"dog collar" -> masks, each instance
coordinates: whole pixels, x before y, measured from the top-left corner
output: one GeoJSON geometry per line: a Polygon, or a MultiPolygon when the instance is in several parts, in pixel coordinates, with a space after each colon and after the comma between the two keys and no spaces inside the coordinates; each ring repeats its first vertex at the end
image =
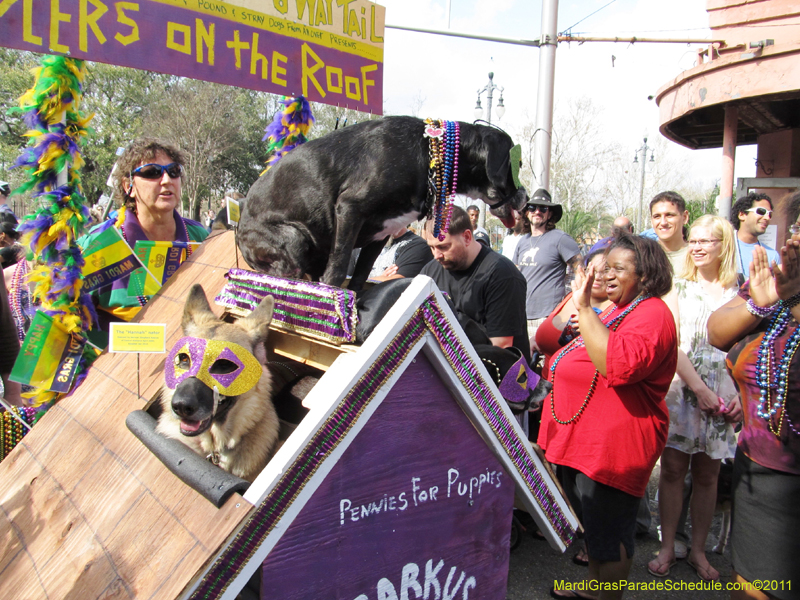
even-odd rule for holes
{"type": "Polygon", "coordinates": [[[170,389],[175,389],[181,382],[190,377],[196,377],[210,388],[217,387],[221,395],[235,396],[248,392],[256,385],[262,374],[262,366],[253,354],[245,348],[235,343],[217,340],[211,340],[187,336],[178,340],[167,356],[165,367],[165,384],[170,389]],[[225,373],[210,373],[211,368],[218,362],[224,360],[234,364],[235,369],[225,373]]]}

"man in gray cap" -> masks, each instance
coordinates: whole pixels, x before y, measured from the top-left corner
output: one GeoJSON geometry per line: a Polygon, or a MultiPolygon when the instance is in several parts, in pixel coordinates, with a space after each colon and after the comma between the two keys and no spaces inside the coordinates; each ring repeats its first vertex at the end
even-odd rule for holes
{"type": "Polygon", "coordinates": [[[0,212],[5,212],[13,215],[16,221],[16,215],[14,215],[13,210],[7,205],[7,200],[11,192],[9,183],[4,181],[0,181],[0,212]]]}
{"type": "Polygon", "coordinates": [[[575,240],[563,231],[555,229],[555,224],[561,219],[563,212],[561,205],[552,202],[550,194],[545,189],[538,189],[529,200],[525,209],[530,225],[530,233],[522,237],[516,247],[513,261],[527,281],[526,311],[528,323],[528,333],[533,349],[536,349],[534,337],[539,326],[565,296],[566,292],[565,285],[567,266],[579,263],[581,256],[579,247],[575,240]]]}

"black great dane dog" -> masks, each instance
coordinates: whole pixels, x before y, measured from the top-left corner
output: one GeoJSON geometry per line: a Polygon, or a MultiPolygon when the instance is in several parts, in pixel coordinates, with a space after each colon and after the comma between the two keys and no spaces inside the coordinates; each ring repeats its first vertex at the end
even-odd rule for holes
{"type": "MultiPolygon", "coordinates": [[[[429,194],[429,140],[423,136],[426,126],[423,120],[411,117],[397,116],[364,122],[341,129],[297,147],[257,180],[248,192],[238,230],[238,245],[246,262],[256,270],[281,277],[300,278],[307,274],[325,283],[340,286],[345,281],[352,249],[362,248],[349,288],[360,289],[389,234],[429,213],[433,199],[429,194]]],[[[514,143],[505,132],[489,126],[460,123],[457,193],[484,200],[505,224],[513,223],[512,208],[521,211],[528,201],[525,188],[515,186],[509,153],[514,143]]]]}

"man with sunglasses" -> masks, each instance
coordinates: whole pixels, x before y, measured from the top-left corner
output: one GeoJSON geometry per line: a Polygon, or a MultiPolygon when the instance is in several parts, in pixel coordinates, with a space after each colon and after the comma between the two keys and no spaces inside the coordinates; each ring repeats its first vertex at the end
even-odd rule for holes
{"type": "Polygon", "coordinates": [[[527,293],[526,306],[528,335],[531,341],[532,349],[536,350],[534,340],[536,331],[541,323],[545,320],[566,294],[566,279],[567,267],[581,261],[580,248],[573,238],[564,232],[555,228],[556,223],[561,219],[563,212],[561,205],[552,202],[549,192],[539,188],[530,199],[526,209],[526,215],[530,223],[530,233],[522,237],[515,248],[513,261],[527,281],[527,293]]]}
{"type": "Polygon", "coordinates": [[[780,263],[779,253],[772,248],[761,243],[758,238],[765,233],[772,217],[773,204],[770,197],[765,194],[752,192],[738,199],[731,209],[731,223],[737,231],[736,245],[737,249],[736,265],[741,285],[749,276],[749,266],[752,261],[752,253],[756,245],[763,247],[771,264],[773,260],[780,263]]]}
{"type": "MultiPolygon", "coordinates": [[[[114,200],[122,204],[119,217],[114,221],[107,221],[99,225],[77,242],[83,248],[87,248],[97,236],[111,227],[117,228],[121,236],[133,250],[137,241],[187,242],[201,242],[209,235],[201,223],[181,217],[177,209],[180,205],[184,157],[178,149],[162,141],[151,139],[141,139],[132,142],[118,160],[114,178],[114,200]]],[[[129,273],[94,292],[100,330],[107,331],[109,321],[130,321],[149,300],[148,296],[128,295],[129,273]]],[[[179,262],[171,269],[164,268],[165,274],[174,272],[179,262]]],[[[188,253],[175,253],[184,257],[188,253]]]]}

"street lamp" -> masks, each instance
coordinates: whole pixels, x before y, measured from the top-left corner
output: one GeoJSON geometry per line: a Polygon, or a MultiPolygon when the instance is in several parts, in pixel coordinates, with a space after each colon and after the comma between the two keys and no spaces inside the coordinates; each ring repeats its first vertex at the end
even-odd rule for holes
{"type": "Polygon", "coordinates": [[[647,145],[647,136],[645,135],[643,139],[643,144],[638,150],[637,148],[633,164],[639,164],[639,154],[641,153],[642,157],[641,164],[641,172],[640,195],[639,204],[637,214],[637,226],[640,232],[644,229],[642,218],[643,208],[643,199],[645,183],[647,155],[648,149],[651,153],[649,162],[654,163],[654,155],[653,148],[647,145]]]}
{"type": "MultiPolygon", "coordinates": [[[[497,118],[501,120],[505,112],[505,108],[502,94],[505,88],[495,85],[493,82],[494,72],[488,72],[489,81],[485,86],[477,91],[477,102],[474,111],[475,120],[484,118],[484,111],[481,102],[481,94],[487,93],[487,107],[485,117],[486,121],[491,125],[493,94],[494,90],[499,90],[500,96],[496,109],[497,118]]],[[[479,227],[485,228],[486,212],[486,204],[479,200],[480,212],[478,222],[479,227]]]]}
{"type": "Polygon", "coordinates": [[[496,110],[498,120],[502,118],[505,112],[505,108],[502,94],[505,88],[497,86],[493,82],[494,72],[488,72],[489,81],[485,86],[477,91],[478,96],[476,106],[474,110],[474,115],[476,119],[480,119],[484,117],[484,112],[481,103],[481,96],[484,92],[487,93],[487,107],[485,119],[488,123],[491,123],[491,114],[494,89],[500,91],[500,96],[496,110]]]}

